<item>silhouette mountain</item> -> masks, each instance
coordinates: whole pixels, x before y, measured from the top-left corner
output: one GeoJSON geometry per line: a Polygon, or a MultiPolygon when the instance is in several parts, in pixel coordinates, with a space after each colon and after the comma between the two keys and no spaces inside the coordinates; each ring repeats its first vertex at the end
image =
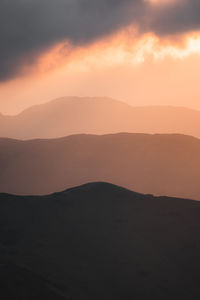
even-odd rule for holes
{"type": "Polygon", "coordinates": [[[160,106],[138,107],[133,107],[125,103],[108,98],[91,98],[65,97],[50,102],[46,104],[34,106],[15,116],[0,116],[0,136],[21,139],[46,138],[55,138],[75,134],[87,133],[94,134],[103,134],[123,132],[158,133],[177,133],[190,135],[200,137],[200,111],[180,107],[160,106]]]}
{"type": "Polygon", "coordinates": [[[0,192],[25,195],[23,194],[47,194],[67,188],[93,181],[104,181],[123,186],[130,189],[143,193],[149,193],[157,195],[164,195],[195,199],[200,200],[200,187],[199,183],[200,173],[200,140],[189,136],[179,135],[160,135],[136,134],[120,133],[122,134],[104,135],[100,136],[94,135],[76,135],[58,139],[21,141],[6,139],[0,139],[0,192]]]}
{"type": "Polygon", "coordinates": [[[60,295],[65,299],[82,300],[125,300],[134,299],[141,300],[154,299],[175,300],[180,299],[184,300],[199,299],[200,295],[199,277],[200,273],[200,203],[196,201],[139,194],[114,185],[99,182],[84,185],[47,196],[15,196],[4,194],[0,194],[0,263],[1,286],[5,290],[4,282],[9,283],[9,291],[6,300],[19,299],[26,299],[19,296],[19,292],[28,295],[29,289],[39,296],[33,299],[62,299],[60,295]],[[6,276],[2,276],[2,267],[5,273],[5,265],[8,270],[6,276]],[[12,298],[12,288],[16,296],[12,298]],[[51,289],[52,297],[48,294],[51,289]]]}

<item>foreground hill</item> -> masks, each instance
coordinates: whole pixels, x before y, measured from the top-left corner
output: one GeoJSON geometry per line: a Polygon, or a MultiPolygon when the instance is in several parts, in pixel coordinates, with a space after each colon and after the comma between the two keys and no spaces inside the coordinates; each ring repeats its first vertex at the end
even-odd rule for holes
{"type": "Polygon", "coordinates": [[[29,270],[23,267],[20,267],[14,264],[6,263],[2,263],[0,266],[0,283],[1,299],[6,300],[14,300],[12,299],[19,300],[62,300],[66,299],[60,290],[50,282],[33,273],[29,270]]]}
{"type": "Polygon", "coordinates": [[[4,139],[0,139],[0,192],[4,192],[18,194],[46,194],[62,190],[68,187],[79,185],[91,181],[105,181],[119,185],[143,193],[149,193],[159,195],[165,195],[182,197],[200,200],[200,186],[199,182],[200,174],[200,140],[189,136],[177,135],[158,135],[136,134],[116,134],[103,136],[85,135],[78,135],[52,140],[39,140],[23,141],[4,139]]]}
{"type": "MultiPolygon", "coordinates": [[[[3,281],[9,283],[9,292],[3,300],[13,300],[12,288],[15,292],[15,299],[33,299],[20,297],[19,293],[27,295],[27,289],[34,291],[37,299],[110,300],[128,300],[132,299],[143,300],[151,299],[164,300],[172,299],[195,300],[200,299],[200,287],[199,283],[200,269],[200,203],[190,200],[162,197],[158,198],[148,195],[141,195],[122,188],[104,183],[94,183],[67,190],[61,193],[40,197],[20,197],[0,194],[0,263],[0,275],[3,281]],[[1,276],[2,268],[4,268],[4,276],[1,276]],[[48,294],[51,289],[52,297],[48,294]]],[[[3,284],[3,292],[7,288],[3,284]]]]}
{"type": "Polygon", "coordinates": [[[125,103],[107,98],[89,98],[67,97],[52,101],[46,104],[35,106],[28,109],[16,116],[6,116],[0,115],[0,136],[21,139],[44,138],[53,138],[65,136],[73,134],[87,133],[94,134],[102,134],[122,132],[160,133],[180,133],[200,137],[200,112],[190,109],[178,107],[157,106],[147,107],[133,107],[125,103]]]}

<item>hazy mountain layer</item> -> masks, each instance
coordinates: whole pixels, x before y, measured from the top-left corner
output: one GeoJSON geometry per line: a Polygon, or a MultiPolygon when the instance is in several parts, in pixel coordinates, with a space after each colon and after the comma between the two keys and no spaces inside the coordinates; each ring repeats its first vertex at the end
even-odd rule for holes
{"type": "MultiPolygon", "coordinates": [[[[144,300],[150,299],[195,300],[200,298],[200,287],[199,283],[200,269],[200,203],[190,200],[161,197],[157,198],[128,191],[122,188],[104,183],[94,183],[68,190],[64,192],[42,197],[20,197],[0,194],[0,256],[1,262],[11,265],[4,274],[2,284],[9,279],[7,275],[10,270],[9,297],[2,299],[13,300],[12,291],[15,291],[15,299],[26,299],[18,295],[24,290],[25,296],[28,289],[32,290],[36,295],[40,295],[37,299],[110,300],[127,300],[131,299],[144,300]],[[51,289],[52,297],[48,294],[51,289]],[[16,286],[16,277],[19,282],[16,286]],[[42,292],[44,297],[40,298],[42,292]]],[[[0,277],[1,273],[2,264],[0,265],[0,277]]]]}
{"type": "Polygon", "coordinates": [[[0,192],[6,192],[18,194],[46,194],[62,190],[66,188],[92,181],[106,181],[132,189],[142,193],[149,193],[159,195],[165,195],[196,199],[200,200],[200,186],[199,182],[200,174],[200,140],[189,136],[177,135],[158,135],[136,134],[116,134],[112,135],[94,136],[96,135],[78,135],[52,140],[40,140],[22,141],[6,139],[0,139],[0,192]]]}
{"type": "Polygon", "coordinates": [[[178,107],[157,106],[147,107],[132,107],[125,103],[107,98],[89,98],[67,97],[58,99],[43,105],[39,105],[28,109],[16,116],[0,116],[0,136],[21,139],[44,138],[52,138],[65,136],[73,134],[87,133],[96,134],[101,134],[123,132],[158,133],[180,133],[200,137],[200,112],[190,109],[178,107]]]}

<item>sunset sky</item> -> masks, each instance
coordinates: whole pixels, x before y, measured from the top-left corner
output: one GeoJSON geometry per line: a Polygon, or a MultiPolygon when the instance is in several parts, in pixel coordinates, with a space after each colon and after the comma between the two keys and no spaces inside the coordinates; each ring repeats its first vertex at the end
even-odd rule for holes
{"type": "Polygon", "coordinates": [[[200,86],[199,82],[200,74],[200,0],[80,0],[0,0],[0,36],[1,40],[0,53],[0,112],[7,114],[15,114],[31,105],[42,103],[58,97],[74,95],[79,96],[109,96],[137,106],[142,105],[166,105],[185,106],[200,109],[200,86]]]}

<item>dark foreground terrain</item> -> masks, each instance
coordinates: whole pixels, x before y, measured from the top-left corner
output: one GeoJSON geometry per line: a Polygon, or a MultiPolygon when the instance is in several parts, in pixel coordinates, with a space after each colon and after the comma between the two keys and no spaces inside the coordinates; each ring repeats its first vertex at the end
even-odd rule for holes
{"type": "Polygon", "coordinates": [[[92,183],[48,196],[38,197],[13,196],[4,194],[0,194],[0,279],[1,299],[7,300],[14,299],[26,300],[33,299],[42,300],[46,299],[103,300],[132,300],[161,299],[184,300],[200,299],[200,203],[196,201],[138,194],[116,186],[104,183],[92,183]]]}
{"type": "Polygon", "coordinates": [[[8,263],[3,262],[0,266],[0,289],[1,299],[6,300],[6,299],[25,300],[33,300],[41,299],[55,300],[53,299],[59,300],[66,299],[59,290],[58,288],[51,283],[41,278],[37,275],[28,270],[18,266],[8,263]]]}

